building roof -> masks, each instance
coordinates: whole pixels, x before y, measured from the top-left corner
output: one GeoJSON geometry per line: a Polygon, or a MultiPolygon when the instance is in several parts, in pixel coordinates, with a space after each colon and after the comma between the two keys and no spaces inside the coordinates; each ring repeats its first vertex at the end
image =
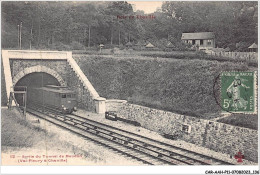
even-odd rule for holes
{"type": "Polygon", "coordinates": [[[257,44],[253,43],[252,45],[247,48],[253,49],[254,48],[258,48],[257,44]]]}
{"type": "Polygon", "coordinates": [[[126,43],[126,46],[132,46],[132,44],[133,43],[130,42],[126,43]]]}
{"type": "Polygon", "coordinates": [[[182,33],[182,38],[181,38],[182,40],[195,39],[214,39],[215,37],[214,33],[212,32],[201,32],[197,33],[182,33]]]}
{"type": "Polygon", "coordinates": [[[150,43],[150,42],[144,47],[149,48],[154,48],[155,46],[150,43]]]}
{"type": "Polygon", "coordinates": [[[167,48],[173,48],[175,46],[169,41],[166,45],[167,48]]]}

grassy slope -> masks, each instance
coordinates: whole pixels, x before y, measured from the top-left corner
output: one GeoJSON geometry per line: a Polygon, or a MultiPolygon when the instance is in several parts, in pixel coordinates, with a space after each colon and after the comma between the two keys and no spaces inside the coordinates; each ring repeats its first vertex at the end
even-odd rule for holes
{"type": "Polygon", "coordinates": [[[7,146],[20,148],[23,147],[31,147],[41,141],[45,136],[47,134],[45,130],[44,130],[39,127],[33,125],[29,122],[25,120],[22,119],[17,111],[13,110],[2,109],[1,112],[1,141],[2,146],[7,146]]]}
{"type": "Polygon", "coordinates": [[[221,111],[215,100],[213,93],[213,87],[215,78],[219,75],[220,71],[227,70],[246,70],[249,68],[243,63],[222,62],[194,59],[190,60],[186,59],[182,60],[178,59],[158,59],[154,58],[146,59],[134,57],[116,58],[112,56],[98,56],[93,55],[89,56],[83,55],[75,55],[74,57],[79,64],[83,71],[88,77],[100,95],[107,98],[125,99],[133,103],[156,108],[189,115],[198,116],[202,118],[207,118],[212,117],[206,113],[217,113],[221,111]]]}

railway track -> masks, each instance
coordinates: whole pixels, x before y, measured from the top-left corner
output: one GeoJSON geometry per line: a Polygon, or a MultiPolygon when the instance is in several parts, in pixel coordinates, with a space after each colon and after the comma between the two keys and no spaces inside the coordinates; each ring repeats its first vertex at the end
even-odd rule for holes
{"type": "Polygon", "coordinates": [[[100,145],[104,146],[117,152],[121,154],[142,162],[149,165],[231,165],[231,163],[227,162],[188,150],[178,147],[162,142],[137,134],[127,131],[108,125],[92,120],[86,118],[78,115],[73,114],[65,115],[61,114],[54,110],[45,107],[45,112],[41,112],[41,107],[37,106],[32,107],[34,108],[29,108],[28,112],[46,120],[70,131],[85,138],[95,142],[100,145]]]}

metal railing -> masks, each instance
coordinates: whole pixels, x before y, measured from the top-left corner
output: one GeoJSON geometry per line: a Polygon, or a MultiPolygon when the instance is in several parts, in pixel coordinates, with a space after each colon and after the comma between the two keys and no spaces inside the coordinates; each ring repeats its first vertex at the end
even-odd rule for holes
{"type": "Polygon", "coordinates": [[[10,110],[13,104],[13,101],[15,105],[22,116],[26,117],[27,98],[27,87],[25,86],[12,86],[10,89],[10,93],[8,105],[8,107],[10,110]],[[18,103],[17,98],[22,98],[21,100],[19,99],[19,102],[23,102],[20,104],[18,103]]]}

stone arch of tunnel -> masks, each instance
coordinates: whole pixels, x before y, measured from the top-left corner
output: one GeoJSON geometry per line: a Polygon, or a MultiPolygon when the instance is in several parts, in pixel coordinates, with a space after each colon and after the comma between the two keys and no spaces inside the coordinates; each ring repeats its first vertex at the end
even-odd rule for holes
{"type": "Polygon", "coordinates": [[[43,66],[37,65],[39,66],[34,66],[26,68],[22,71],[20,71],[17,75],[13,77],[13,85],[16,86],[17,82],[24,77],[29,74],[34,73],[46,73],[52,76],[57,79],[57,80],[60,84],[62,86],[66,86],[66,83],[60,75],[55,71],[45,66],[43,66]]]}
{"type": "MultiPolygon", "coordinates": [[[[66,86],[66,84],[65,82],[59,74],[52,70],[48,68],[46,72],[46,68],[44,69],[32,69],[32,68],[29,70],[25,70],[17,74],[14,78],[14,79],[13,83],[16,90],[19,90],[18,86],[26,86],[27,88],[28,94],[32,88],[38,87],[42,87],[48,85],[66,86]]],[[[20,94],[15,94],[15,97],[17,101],[20,105],[24,105],[23,102],[23,96],[20,94]]],[[[29,104],[30,102],[28,101],[27,103],[29,104]]]]}

